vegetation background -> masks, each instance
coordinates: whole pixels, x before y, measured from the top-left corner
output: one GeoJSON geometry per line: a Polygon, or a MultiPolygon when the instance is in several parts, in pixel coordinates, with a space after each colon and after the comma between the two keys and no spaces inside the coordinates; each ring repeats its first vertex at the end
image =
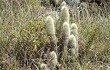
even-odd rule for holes
{"type": "MultiPolygon", "coordinates": [[[[42,55],[44,54],[45,50],[44,48],[47,47],[46,51],[47,49],[48,51],[49,42],[49,38],[46,32],[45,28],[45,24],[44,20],[45,18],[52,9],[53,7],[47,2],[45,2],[45,7],[41,5],[40,1],[38,0],[0,0],[0,70],[38,70],[39,67],[42,62],[48,63],[48,57],[47,59],[43,59],[42,55]]],[[[73,22],[77,24],[79,29],[79,45],[80,49],[79,51],[80,57],[73,61],[75,62],[68,64],[67,65],[67,69],[65,70],[110,70],[110,12],[109,8],[110,6],[99,6],[95,3],[89,4],[87,3],[83,3],[82,2],[81,7],[79,10],[76,6],[72,6],[70,7],[71,17],[71,22],[73,22]]],[[[62,70],[63,65],[62,65],[60,70],[62,70]]]]}

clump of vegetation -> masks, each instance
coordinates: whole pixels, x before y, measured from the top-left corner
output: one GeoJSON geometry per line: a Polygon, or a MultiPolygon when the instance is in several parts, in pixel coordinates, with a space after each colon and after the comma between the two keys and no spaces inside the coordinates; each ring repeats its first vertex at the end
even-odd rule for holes
{"type": "MultiPolygon", "coordinates": [[[[50,41],[51,41],[50,35],[48,35],[45,25],[44,19],[48,16],[44,15],[46,12],[50,12],[51,11],[47,10],[49,6],[45,9],[45,7],[42,7],[40,2],[38,1],[40,0],[30,0],[32,1],[22,0],[17,1],[11,0],[1,0],[0,3],[0,69],[3,70],[16,70],[14,69],[23,70],[28,70],[28,69],[32,70],[45,68],[48,69],[51,67],[51,57],[49,57],[50,49],[52,46],[50,41]]],[[[61,60],[56,67],[57,68],[64,70],[64,69],[69,70],[75,69],[76,70],[85,70],[85,69],[89,70],[93,69],[106,70],[110,68],[109,61],[110,63],[110,50],[109,46],[110,40],[110,20],[110,13],[108,8],[99,6],[95,3],[91,4],[85,3],[84,5],[83,3],[78,7],[77,8],[75,4],[73,7],[69,7],[71,12],[67,12],[71,13],[69,19],[70,30],[71,32],[69,38],[72,39],[73,41],[71,45],[70,45],[71,47],[74,43],[76,41],[71,38],[75,38],[72,34],[72,23],[73,23],[77,24],[78,28],[78,39],[75,39],[78,41],[78,45],[79,49],[78,50],[78,54],[77,58],[73,59],[69,59],[69,57],[67,58],[68,62],[67,62],[65,58],[65,54],[62,54],[61,60]]],[[[60,29],[57,29],[55,34],[58,39],[57,44],[58,50],[62,45],[62,36],[60,35],[56,35],[60,33],[60,29]]],[[[62,53],[54,51],[58,57],[62,53]]],[[[57,23],[59,23],[63,20],[59,19],[57,23]]],[[[74,28],[73,31],[75,31],[74,28]]]]}

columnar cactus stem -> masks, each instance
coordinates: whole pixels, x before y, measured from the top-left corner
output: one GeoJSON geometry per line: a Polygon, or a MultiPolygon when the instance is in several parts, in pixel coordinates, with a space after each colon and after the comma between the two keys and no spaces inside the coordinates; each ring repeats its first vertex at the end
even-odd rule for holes
{"type": "Polygon", "coordinates": [[[77,49],[76,43],[76,39],[74,35],[73,34],[69,36],[69,51],[71,56],[74,57],[74,56],[77,57],[76,49],[77,49]]]}
{"type": "Polygon", "coordinates": [[[55,53],[53,50],[50,54],[52,64],[54,67],[58,64],[57,57],[56,53],[55,53]]]}
{"type": "Polygon", "coordinates": [[[76,40],[76,48],[77,46],[76,50],[77,56],[78,54],[78,47],[79,49],[78,44],[78,28],[76,24],[74,23],[72,23],[71,26],[71,34],[73,34],[75,36],[76,40]]]}
{"type": "Polygon", "coordinates": [[[50,36],[51,42],[52,44],[50,45],[54,46],[50,49],[52,50],[56,50],[57,42],[56,41],[55,28],[53,18],[51,16],[47,16],[46,21],[46,30],[49,36],[50,36]]]}
{"type": "Polygon", "coordinates": [[[70,27],[68,22],[64,22],[61,28],[61,31],[63,43],[64,46],[68,46],[68,40],[70,33],[70,27]]]}
{"type": "MultiPolygon", "coordinates": [[[[62,41],[62,46],[60,48],[60,52],[64,53],[63,52],[64,49],[65,60],[66,58],[67,60],[67,49],[69,37],[70,33],[70,29],[69,24],[68,22],[64,22],[61,28],[61,32],[62,38],[61,43],[62,41]]],[[[60,57],[61,59],[62,55],[61,53],[60,57]]]]}
{"type": "Polygon", "coordinates": [[[46,29],[47,31],[50,36],[55,35],[55,31],[54,22],[53,18],[51,16],[47,16],[46,21],[46,29]]]}

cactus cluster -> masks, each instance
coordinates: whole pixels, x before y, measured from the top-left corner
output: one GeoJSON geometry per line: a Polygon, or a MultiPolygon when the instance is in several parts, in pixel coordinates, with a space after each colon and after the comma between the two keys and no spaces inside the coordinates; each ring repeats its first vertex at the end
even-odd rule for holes
{"type": "Polygon", "coordinates": [[[70,16],[68,7],[67,7],[65,2],[64,1],[61,5],[61,12],[59,16],[60,16],[59,21],[61,22],[57,23],[54,24],[54,21],[51,15],[47,16],[46,21],[46,28],[48,35],[52,38],[50,38],[53,43],[52,44],[54,43],[55,45],[55,47],[51,46],[53,48],[54,48],[50,54],[50,57],[51,55],[53,65],[57,65],[58,61],[57,60],[57,56],[61,58],[62,54],[60,54],[60,56],[55,53],[63,52],[62,51],[67,54],[64,55],[67,57],[69,55],[73,57],[73,58],[78,56],[78,28],[76,24],[74,23],[70,23],[70,16]],[[58,46],[59,46],[61,50],[60,51],[56,50],[56,46],[58,50],[58,46]],[[60,34],[58,36],[60,35],[62,37],[57,37],[56,34],[60,34]],[[56,39],[57,38],[62,38],[57,40],[61,40],[57,42],[56,39]],[[61,46],[60,46],[57,44],[58,42],[61,43],[61,46]]]}

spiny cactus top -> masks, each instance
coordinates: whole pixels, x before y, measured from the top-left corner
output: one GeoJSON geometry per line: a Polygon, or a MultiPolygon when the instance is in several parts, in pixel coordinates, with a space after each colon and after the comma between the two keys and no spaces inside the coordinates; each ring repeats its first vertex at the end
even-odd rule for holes
{"type": "Polygon", "coordinates": [[[71,26],[71,34],[72,34],[76,36],[77,36],[78,32],[78,28],[76,24],[74,23],[72,23],[71,26]]]}
{"type": "Polygon", "coordinates": [[[74,23],[71,24],[71,29],[78,29],[77,25],[74,23]]]}
{"type": "Polygon", "coordinates": [[[54,21],[52,17],[51,16],[47,16],[46,21],[45,19],[46,23],[46,29],[49,35],[55,35],[55,30],[54,21]]]}
{"type": "Polygon", "coordinates": [[[53,59],[57,59],[57,56],[55,52],[53,50],[50,54],[50,57],[53,59]]]}
{"type": "Polygon", "coordinates": [[[63,6],[66,6],[66,2],[64,0],[61,4],[61,8],[63,6]]]}
{"type": "Polygon", "coordinates": [[[70,27],[68,22],[64,22],[61,29],[62,33],[62,36],[69,36],[70,34],[70,27]]]}

